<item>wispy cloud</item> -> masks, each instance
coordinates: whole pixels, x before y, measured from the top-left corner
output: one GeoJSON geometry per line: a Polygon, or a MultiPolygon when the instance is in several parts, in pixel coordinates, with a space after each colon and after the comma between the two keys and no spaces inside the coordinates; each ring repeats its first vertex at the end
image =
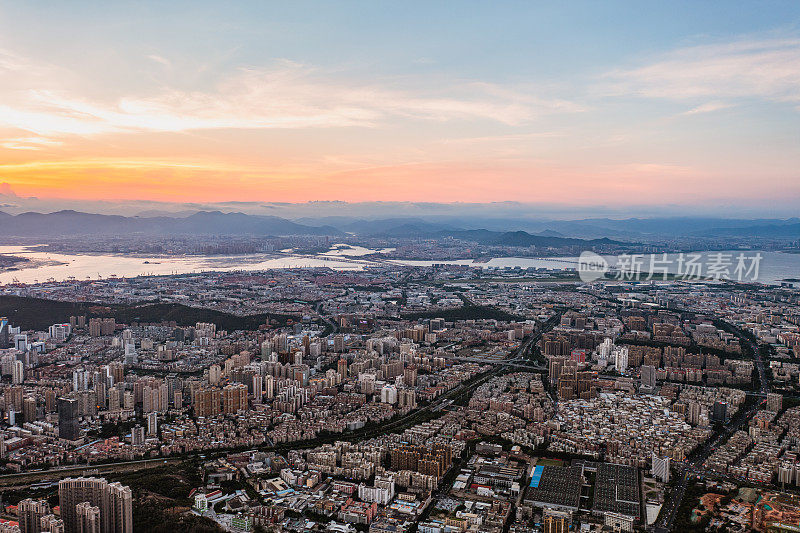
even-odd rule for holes
{"type": "Polygon", "coordinates": [[[21,56],[7,49],[0,49],[0,72],[6,71],[7,72],[18,72],[22,71],[29,72],[33,65],[32,63],[21,56]]]}
{"type": "MultiPolygon", "coordinates": [[[[755,98],[772,101],[800,103],[800,39],[794,38],[783,39],[742,40],[726,44],[705,45],[683,48],[668,54],[651,64],[636,68],[612,71],[605,76],[609,84],[605,88],[610,94],[681,100],[710,98],[715,101],[745,98],[755,98]]],[[[709,103],[706,108],[698,108],[698,113],[721,108],[709,103]]]]}
{"type": "Polygon", "coordinates": [[[681,114],[686,115],[694,115],[708,113],[730,108],[735,106],[733,104],[721,102],[709,102],[696,106],[685,112],[681,114]]]}
{"type": "Polygon", "coordinates": [[[46,148],[54,147],[63,144],[62,142],[42,137],[19,137],[15,138],[9,138],[0,141],[0,146],[8,149],[23,150],[40,150],[46,148]]]}
{"type": "MultiPolygon", "coordinates": [[[[288,61],[280,61],[268,68],[241,68],[227,75],[220,75],[218,83],[208,90],[187,91],[174,88],[161,88],[148,94],[128,94],[107,102],[90,98],[77,91],[57,89],[57,84],[31,83],[27,89],[0,90],[0,126],[30,132],[40,136],[91,135],[122,132],[183,132],[196,130],[345,127],[372,127],[391,119],[403,118],[428,121],[481,120],[510,125],[523,124],[544,113],[580,111],[579,107],[565,100],[540,98],[525,89],[515,90],[487,83],[470,81],[443,87],[403,88],[402,84],[378,81],[364,85],[309,66],[288,61]]],[[[25,62],[21,57],[0,55],[0,88],[7,77],[23,75],[25,62]]],[[[148,56],[152,61],[169,66],[169,61],[160,56],[148,56]]]]}
{"type": "Polygon", "coordinates": [[[171,61],[164,57],[156,54],[152,54],[147,56],[148,58],[149,59],[166,67],[172,67],[172,65],[171,61]]]}

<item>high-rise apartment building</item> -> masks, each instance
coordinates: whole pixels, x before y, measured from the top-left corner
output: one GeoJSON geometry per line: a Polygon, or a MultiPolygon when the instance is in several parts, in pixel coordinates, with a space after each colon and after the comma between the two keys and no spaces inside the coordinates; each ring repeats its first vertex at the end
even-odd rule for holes
{"type": "Polygon", "coordinates": [[[145,436],[145,428],[139,425],[135,425],[131,430],[131,442],[132,446],[141,446],[145,444],[146,437],[145,436]]]}
{"type": "Polygon", "coordinates": [[[122,362],[118,361],[114,361],[108,364],[109,375],[110,373],[114,384],[120,383],[124,381],[124,366],[122,362]]]}
{"type": "Polygon", "coordinates": [[[222,373],[220,365],[214,364],[209,367],[209,384],[216,385],[220,383],[222,373]]]}
{"type": "Polygon", "coordinates": [[[234,414],[240,411],[248,410],[248,389],[246,385],[237,383],[235,384],[227,385],[223,390],[223,412],[226,414],[234,414]]]}
{"type": "Polygon", "coordinates": [[[333,343],[334,352],[341,353],[345,352],[345,340],[344,335],[339,334],[334,336],[333,343]]]}
{"type": "Polygon", "coordinates": [[[45,500],[39,500],[26,499],[19,502],[17,507],[17,511],[19,522],[20,533],[39,533],[41,530],[41,519],[50,513],[50,506],[45,500]]]}
{"type": "Polygon", "coordinates": [[[430,447],[414,445],[406,445],[400,446],[392,450],[390,454],[391,466],[392,470],[409,470],[433,476],[438,478],[442,477],[449,467],[452,461],[452,451],[449,445],[436,444],[430,447]]]}
{"type": "Polygon", "coordinates": [[[716,401],[713,406],[713,421],[716,422],[725,423],[727,419],[727,402],[723,401],[716,401]]]}
{"type": "Polygon", "coordinates": [[[59,438],[67,440],[74,441],[80,438],[80,429],[78,419],[78,408],[77,401],[72,398],[62,398],[58,398],[59,425],[58,423],[59,438]]]}
{"type": "Polygon", "coordinates": [[[132,508],[132,493],[130,488],[117,482],[108,484],[108,509],[102,509],[102,513],[107,513],[105,518],[109,527],[108,533],[132,533],[133,529],[132,508]]]}
{"type": "Polygon", "coordinates": [[[59,502],[66,533],[133,533],[132,504],[132,494],[130,488],[117,483],[108,483],[104,478],[67,478],[59,482],[59,502]]]}
{"type": "Polygon", "coordinates": [[[782,410],[783,398],[782,394],[774,393],[768,393],[766,397],[766,407],[768,411],[778,412],[782,410]]]}
{"type": "Polygon", "coordinates": [[[659,457],[654,451],[652,454],[652,463],[651,474],[658,480],[665,483],[668,483],[670,478],[670,457],[659,457]]]}
{"type": "Polygon", "coordinates": [[[641,384],[641,388],[648,392],[654,391],[656,387],[656,368],[651,365],[643,365],[640,369],[641,384]]]}
{"type": "Polygon", "coordinates": [[[194,394],[193,403],[195,416],[202,417],[216,416],[220,413],[221,397],[221,390],[217,388],[198,389],[194,394]]]}
{"type": "Polygon", "coordinates": [[[263,396],[263,375],[254,375],[252,378],[252,382],[253,398],[255,403],[261,403],[263,396]]]}
{"type": "Polygon", "coordinates": [[[101,512],[99,507],[93,505],[87,501],[78,504],[76,507],[76,517],[78,528],[78,533],[101,533],[101,512]]]}
{"type": "Polygon", "coordinates": [[[21,360],[17,360],[13,362],[12,371],[12,384],[19,385],[23,383],[25,378],[24,373],[24,364],[21,360]]]}
{"type": "Polygon", "coordinates": [[[155,412],[150,412],[147,417],[147,433],[150,435],[157,435],[158,431],[158,414],[155,412]]]}
{"type": "Polygon", "coordinates": [[[57,517],[53,514],[49,514],[44,516],[40,520],[40,529],[41,533],[65,533],[65,528],[63,520],[57,517]]]}

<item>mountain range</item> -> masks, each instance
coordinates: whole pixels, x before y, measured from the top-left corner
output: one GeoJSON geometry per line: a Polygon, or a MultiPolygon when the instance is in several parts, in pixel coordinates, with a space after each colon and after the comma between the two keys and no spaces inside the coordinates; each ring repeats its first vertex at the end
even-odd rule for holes
{"type": "Polygon", "coordinates": [[[452,232],[476,230],[507,232],[522,231],[538,236],[565,237],[588,239],[606,238],[625,241],[648,241],[681,238],[704,239],[712,238],[755,237],[783,239],[789,238],[800,239],[800,219],[757,219],[702,217],[664,217],[615,219],[609,218],[591,218],[568,220],[517,218],[440,216],[428,216],[424,218],[410,218],[363,219],[344,216],[314,218],[310,217],[297,218],[296,222],[306,224],[327,224],[347,232],[362,235],[376,234],[390,236],[405,236],[428,237],[440,232],[452,232]]]}
{"type": "Polygon", "coordinates": [[[800,239],[800,219],[730,219],[707,217],[665,217],[620,219],[594,218],[575,220],[541,220],[521,218],[463,217],[455,216],[395,217],[366,219],[347,216],[304,217],[293,220],[273,215],[257,215],[238,212],[202,211],[171,213],[152,211],[135,216],[96,214],[63,209],[52,213],[25,212],[13,215],[0,211],[0,233],[5,236],[40,237],[135,235],[243,235],[266,236],[313,235],[336,237],[355,235],[363,237],[427,239],[451,238],[485,244],[512,246],[551,246],[556,247],[586,244],[617,244],[621,242],[650,242],[662,239],[684,238],[701,239],[736,239],[759,238],[785,240],[800,239]]]}
{"type": "Polygon", "coordinates": [[[74,236],[78,237],[132,235],[243,235],[266,236],[313,235],[343,237],[347,234],[358,234],[365,237],[394,238],[457,239],[481,244],[520,247],[538,246],[544,247],[583,246],[589,247],[604,244],[624,244],[606,239],[588,240],[564,237],[557,234],[536,235],[521,231],[465,230],[452,225],[431,223],[415,219],[388,219],[373,221],[354,221],[346,223],[338,221],[340,228],[327,224],[303,224],[279,217],[203,211],[183,216],[126,216],[84,213],[70,210],[63,210],[48,214],[28,212],[12,215],[0,211],[0,229],[3,235],[19,237],[55,237],[74,236]]]}
{"type": "Polygon", "coordinates": [[[13,215],[0,212],[0,232],[5,235],[26,237],[49,236],[84,236],[142,234],[163,235],[258,235],[265,236],[302,235],[320,235],[341,236],[343,232],[330,226],[312,226],[300,224],[279,217],[203,211],[181,218],[164,216],[146,217],[128,217],[117,215],[104,215],[65,210],[47,214],[30,212],[13,215]]]}

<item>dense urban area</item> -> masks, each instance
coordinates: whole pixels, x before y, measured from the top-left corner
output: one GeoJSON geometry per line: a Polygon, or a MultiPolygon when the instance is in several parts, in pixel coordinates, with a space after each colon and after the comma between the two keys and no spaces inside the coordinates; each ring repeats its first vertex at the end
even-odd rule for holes
{"type": "Polygon", "coordinates": [[[0,0],[0,533],[800,533],[800,0],[572,0],[568,2],[444,0],[170,0],[0,0]]]}
{"type": "Polygon", "coordinates": [[[414,266],[381,262],[346,272],[324,267],[6,284],[0,287],[0,365],[2,376],[0,448],[0,532],[265,531],[401,533],[514,533],[584,531],[797,531],[800,518],[800,294],[793,283],[748,284],[718,279],[601,279],[584,283],[569,271],[540,268],[486,269],[479,264],[414,266]]]}

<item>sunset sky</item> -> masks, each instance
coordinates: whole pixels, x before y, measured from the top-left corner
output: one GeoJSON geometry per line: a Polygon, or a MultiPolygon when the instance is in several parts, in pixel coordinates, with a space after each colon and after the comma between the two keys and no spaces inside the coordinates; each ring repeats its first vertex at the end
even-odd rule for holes
{"type": "Polygon", "coordinates": [[[800,3],[796,2],[296,2],[23,2],[0,2],[0,194],[49,198],[105,200],[306,202],[310,200],[471,202],[514,201],[542,204],[634,206],[675,204],[686,206],[755,206],[767,214],[774,208],[793,208],[800,198],[800,3]]]}

